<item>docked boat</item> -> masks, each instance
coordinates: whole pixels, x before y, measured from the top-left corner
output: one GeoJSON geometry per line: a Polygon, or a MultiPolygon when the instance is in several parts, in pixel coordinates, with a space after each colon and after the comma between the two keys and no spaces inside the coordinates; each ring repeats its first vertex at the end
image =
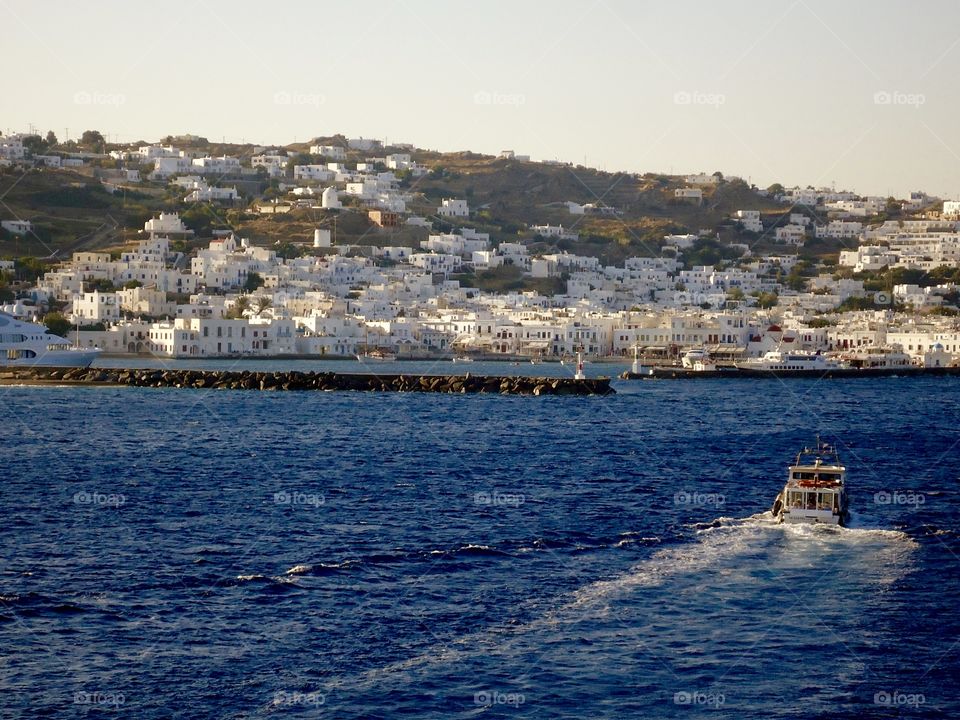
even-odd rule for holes
{"type": "Polygon", "coordinates": [[[819,352],[799,351],[786,352],[779,350],[767,351],[761,358],[752,358],[736,363],[736,368],[740,370],[785,374],[800,372],[820,372],[832,370],[849,369],[847,365],[835,359],[826,357],[819,352]]]}
{"type": "Polygon", "coordinates": [[[474,362],[473,358],[469,356],[463,355],[459,355],[461,356],[456,356],[452,358],[452,362],[457,363],[470,363],[474,362]]]}
{"type": "Polygon", "coordinates": [[[101,352],[99,348],[81,348],[72,346],[67,339],[50,333],[44,325],[20,320],[8,314],[0,312],[0,367],[88,367],[101,352]]]}
{"type": "Polygon", "coordinates": [[[865,370],[899,368],[914,368],[913,358],[902,351],[902,347],[898,345],[891,346],[870,346],[841,353],[839,358],[853,367],[865,370]]]}
{"type": "Polygon", "coordinates": [[[371,351],[357,355],[357,359],[361,362],[370,361],[378,362],[395,361],[397,358],[396,354],[378,348],[371,351]]]}
{"type": "Polygon", "coordinates": [[[816,447],[802,449],[788,470],[787,482],[773,504],[772,513],[780,522],[845,525],[849,517],[848,498],[845,482],[846,469],[842,464],[835,447],[821,442],[818,437],[816,447]]]}
{"type": "Polygon", "coordinates": [[[718,368],[711,358],[708,351],[704,348],[690,349],[682,355],[681,364],[684,369],[691,370],[698,372],[712,372],[718,368]]]}

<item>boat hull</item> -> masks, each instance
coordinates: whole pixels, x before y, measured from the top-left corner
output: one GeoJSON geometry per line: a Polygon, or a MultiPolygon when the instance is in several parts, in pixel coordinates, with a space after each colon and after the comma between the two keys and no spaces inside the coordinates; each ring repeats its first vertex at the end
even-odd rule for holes
{"type": "Polygon", "coordinates": [[[0,356],[0,367],[21,368],[27,367],[46,368],[58,368],[71,367],[84,368],[89,367],[102,351],[95,349],[89,350],[75,350],[59,352],[52,352],[41,354],[36,357],[11,359],[0,356]]]}
{"type": "Polygon", "coordinates": [[[786,524],[811,524],[844,525],[843,519],[842,515],[835,514],[830,511],[800,511],[793,510],[780,513],[780,521],[786,524]]]}

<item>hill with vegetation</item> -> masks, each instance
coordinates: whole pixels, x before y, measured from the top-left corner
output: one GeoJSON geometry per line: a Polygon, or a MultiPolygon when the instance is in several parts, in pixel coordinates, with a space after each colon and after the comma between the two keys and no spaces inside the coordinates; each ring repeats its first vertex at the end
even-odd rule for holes
{"type": "MultiPolygon", "coordinates": [[[[524,242],[532,253],[567,252],[597,257],[607,264],[620,264],[625,257],[661,255],[665,235],[699,233],[704,237],[684,255],[685,264],[711,264],[740,254],[729,245],[747,243],[757,252],[783,253],[797,250],[773,243],[773,227],[787,222],[790,209],[737,178],[722,179],[715,185],[702,187],[704,201],[697,203],[675,198],[674,191],[686,185],[681,175],[609,173],[587,167],[507,159],[467,152],[448,153],[388,147],[376,153],[407,152],[430,172],[415,178],[407,171],[397,171],[401,188],[412,197],[407,209],[432,221],[437,232],[467,226],[489,233],[494,242],[524,242]],[[453,222],[435,215],[442,198],[466,198],[471,208],[470,219],[453,222]],[[761,210],[768,230],[760,236],[744,231],[731,217],[738,209],[761,210]],[[578,233],[578,240],[539,237],[529,227],[534,225],[561,225],[578,233]],[[610,209],[576,216],[567,210],[567,201],[610,209]]],[[[35,256],[56,259],[78,250],[118,250],[136,239],[146,220],[161,210],[178,212],[196,233],[195,247],[216,230],[231,230],[257,244],[306,249],[317,226],[332,227],[337,244],[417,246],[429,233],[422,227],[378,228],[352,197],[340,193],[346,209],[339,211],[304,208],[267,216],[256,211],[255,204],[284,199],[283,178],[268,179],[265,173],[239,178],[209,178],[224,186],[239,184],[242,199],[234,205],[183,202],[186,191],[159,181],[120,185],[110,192],[99,177],[121,165],[103,153],[115,147],[100,142],[98,156],[84,167],[71,170],[5,168],[0,173],[1,216],[32,220],[36,232],[22,237],[0,232],[0,257],[35,256]]],[[[166,138],[162,140],[197,154],[230,155],[246,160],[265,149],[251,145],[211,143],[204,138],[166,138]]],[[[346,138],[338,135],[272,149],[290,155],[289,176],[294,164],[326,162],[308,152],[312,144],[346,145],[346,138]]],[[[837,256],[839,243],[809,240],[802,252],[811,258],[837,256]]],[[[372,153],[349,150],[347,163],[366,161],[372,153]]],[[[152,166],[139,167],[145,179],[152,166]]]]}

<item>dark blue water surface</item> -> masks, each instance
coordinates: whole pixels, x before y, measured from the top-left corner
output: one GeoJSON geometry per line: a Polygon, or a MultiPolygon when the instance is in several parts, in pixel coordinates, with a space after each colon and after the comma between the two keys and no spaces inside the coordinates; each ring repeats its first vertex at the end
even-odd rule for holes
{"type": "Polygon", "coordinates": [[[960,560],[957,450],[960,439],[960,380],[944,378],[854,380],[617,382],[618,396],[601,398],[261,392],[117,388],[0,387],[3,410],[0,546],[0,717],[271,718],[515,717],[570,718],[690,717],[761,718],[960,717],[960,560]],[[819,433],[837,442],[849,470],[855,519],[848,529],[780,527],[767,512],[793,455],[819,433]]]}

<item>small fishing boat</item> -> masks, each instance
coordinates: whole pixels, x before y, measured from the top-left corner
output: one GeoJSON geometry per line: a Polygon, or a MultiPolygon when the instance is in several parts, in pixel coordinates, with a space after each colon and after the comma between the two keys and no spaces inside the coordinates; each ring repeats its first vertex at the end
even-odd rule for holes
{"type": "Polygon", "coordinates": [[[845,483],[846,471],[834,447],[820,441],[818,436],[816,448],[805,448],[799,452],[793,464],[789,466],[787,482],[773,504],[772,513],[781,523],[818,523],[845,526],[849,516],[849,501],[845,483]]]}

